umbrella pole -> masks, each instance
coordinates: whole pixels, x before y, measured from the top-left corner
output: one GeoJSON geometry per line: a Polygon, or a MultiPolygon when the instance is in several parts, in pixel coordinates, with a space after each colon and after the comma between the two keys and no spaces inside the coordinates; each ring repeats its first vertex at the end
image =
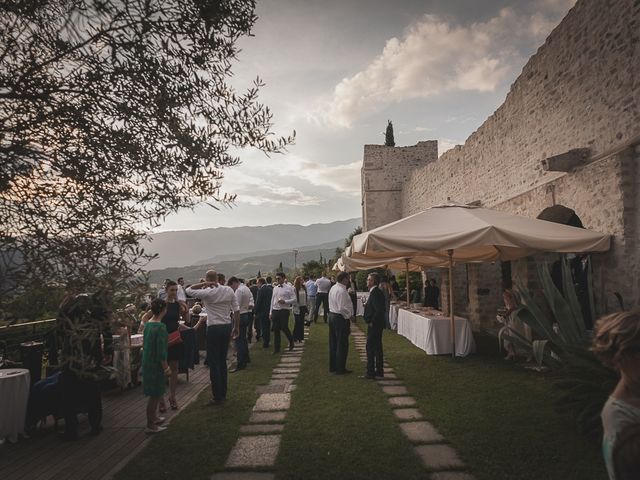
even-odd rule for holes
{"type": "Polygon", "coordinates": [[[409,277],[409,259],[405,259],[406,269],[406,278],[405,276],[406,282],[405,281],[406,286],[406,290],[407,306],[408,309],[410,306],[410,298],[409,277]]]}
{"type": "Polygon", "coordinates": [[[455,360],[456,353],[455,330],[454,300],[453,287],[453,250],[449,248],[448,252],[449,260],[449,308],[451,328],[452,356],[455,360]]]}

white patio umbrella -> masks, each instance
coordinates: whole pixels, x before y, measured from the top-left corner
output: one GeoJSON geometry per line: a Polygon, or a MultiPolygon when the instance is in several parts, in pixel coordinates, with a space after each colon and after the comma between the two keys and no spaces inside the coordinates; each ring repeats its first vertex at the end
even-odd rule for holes
{"type": "Polygon", "coordinates": [[[453,297],[453,262],[473,262],[501,260],[511,260],[542,252],[553,252],[570,253],[607,251],[610,247],[610,236],[583,229],[483,208],[452,203],[432,207],[424,211],[355,236],[351,245],[350,256],[355,259],[413,258],[423,255],[449,260],[449,295],[453,352],[455,357],[455,339],[453,297]]]}

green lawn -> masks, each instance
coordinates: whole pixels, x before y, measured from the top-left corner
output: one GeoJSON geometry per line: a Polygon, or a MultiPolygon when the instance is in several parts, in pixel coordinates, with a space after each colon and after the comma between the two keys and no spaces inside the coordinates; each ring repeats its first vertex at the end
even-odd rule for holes
{"type": "Polygon", "coordinates": [[[383,343],[387,360],[415,397],[422,412],[454,446],[463,460],[479,480],[575,479],[586,480],[607,478],[598,443],[578,434],[572,421],[556,413],[550,376],[525,370],[521,367],[505,361],[497,354],[497,342],[487,343],[486,338],[479,337],[479,354],[453,361],[449,356],[428,356],[403,337],[385,330],[383,343]]]}
{"type": "Polygon", "coordinates": [[[298,388],[293,392],[291,408],[288,414],[276,467],[277,479],[412,479],[425,478],[425,470],[396,423],[385,396],[376,382],[357,378],[364,373],[364,365],[359,359],[352,342],[347,368],[354,371],[351,375],[337,376],[328,372],[328,327],[323,323],[311,326],[311,338],[305,346],[301,372],[297,380],[298,388]]]}
{"type": "Polygon", "coordinates": [[[253,407],[258,397],[255,386],[268,383],[273,368],[278,361],[279,356],[274,356],[271,349],[265,350],[259,345],[251,349],[251,363],[247,369],[239,373],[229,375],[228,401],[222,406],[211,407],[206,405],[211,396],[210,388],[206,388],[199,397],[172,421],[168,430],[153,438],[149,445],[116,476],[116,480],[165,479],[175,480],[180,479],[209,479],[214,472],[222,470],[229,454],[238,437],[240,426],[247,423],[253,407]]]}

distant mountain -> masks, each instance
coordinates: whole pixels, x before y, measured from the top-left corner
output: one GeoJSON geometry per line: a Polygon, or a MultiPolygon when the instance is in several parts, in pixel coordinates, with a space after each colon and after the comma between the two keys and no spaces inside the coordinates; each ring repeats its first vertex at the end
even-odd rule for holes
{"type": "Polygon", "coordinates": [[[155,269],[212,263],[209,261],[217,262],[223,259],[236,259],[261,254],[316,246],[346,238],[362,222],[359,218],[323,224],[314,224],[306,226],[287,224],[252,227],[217,228],[198,230],[174,231],[153,234],[151,242],[144,243],[145,251],[160,255],[146,268],[155,269]]]}
{"type": "MultiPolygon", "coordinates": [[[[230,260],[181,267],[174,267],[150,271],[150,283],[160,284],[167,278],[174,279],[183,276],[186,284],[197,282],[204,274],[207,269],[212,268],[228,277],[234,275],[239,277],[250,278],[255,277],[258,271],[265,275],[270,272],[275,272],[280,262],[282,262],[284,270],[288,271],[294,269],[294,254],[292,249],[265,255],[252,256],[236,260],[230,260]]],[[[299,249],[297,257],[297,266],[301,267],[303,263],[313,260],[319,260],[321,254],[324,259],[332,258],[336,248],[344,248],[344,239],[333,241],[314,247],[304,247],[299,249]]]]}

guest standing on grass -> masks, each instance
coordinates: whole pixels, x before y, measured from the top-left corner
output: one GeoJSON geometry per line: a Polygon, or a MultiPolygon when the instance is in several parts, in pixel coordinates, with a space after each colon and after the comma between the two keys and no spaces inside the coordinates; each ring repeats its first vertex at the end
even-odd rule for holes
{"type": "Polygon", "coordinates": [[[307,311],[307,294],[306,287],[301,276],[297,276],[294,282],[294,288],[296,296],[296,301],[293,307],[294,321],[293,340],[299,342],[304,342],[304,318],[307,311]]]}
{"type": "Polygon", "coordinates": [[[292,308],[296,300],[296,294],[292,285],[285,283],[286,277],[283,272],[277,272],[276,277],[277,284],[273,291],[270,312],[270,319],[273,325],[274,341],[274,354],[280,352],[281,342],[281,337],[280,332],[282,331],[289,342],[289,351],[294,348],[293,337],[289,328],[289,319],[292,308]]]}
{"type": "Polygon", "coordinates": [[[256,315],[255,310],[255,306],[257,299],[258,290],[257,279],[251,279],[249,282],[249,289],[252,295],[254,308],[252,310],[250,316],[250,322],[247,333],[247,339],[248,343],[251,343],[253,336],[253,331],[255,327],[256,342],[260,340],[261,336],[261,332],[260,323],[256,315]]]}
{"type": "Polygon", "coordinates": [[[316,308],[315,310],[317,290],[316,276],[312,274],[305,280],[305,285],[307,293],[307,303],[309,315],[306,324],[309,325],[313,322],[315,322],[316,316],[316,308]]]}
{"type": "MultiPolygon", "coordinates": [[[[231,338],[237,338],[240,319],[239,308],[233,288],[218,283],[218,275],[215,271],[211,270],[205,274],[205,281],[191,286],[187,290],[188,295],[202,300],[206,314],[207,336],[207,356],[213,397],[208,405],[219,405],[227,400],[227,380],[228,374],[227,359],[228,349],[231,338]],[[233,311],[233,322],[231,315],[233,311]]],[[[197,329],[202,325],[202,320],[197,325],[197,329]]]]}
{"type": "Polygon", "coordinates": [[[263,341],[263,348],[268,349],[270,342],[270,334],[271,332],[269,315],[270,311],[273,291],[273,287],[271,284],[271,277],[263,278],[261,277],[257,279],[259,287],[255,305],[256,318],[260,325],[261,333],[263,341]]]}
{"type": "Polygon", "coordinates": [[[350,323],[354,316],[352,302],[347,290],[350,281],[348,272],[339,272],[337,279],[337,283],[331,289],[328,296],[329,308],[329,354],[330,366],[329,370],[339,375],[344,374],[351,373],[351,371],[346,369],[346,364],[348,353],[350,327],[350,323]]]}
{"type": "Polygon", "coordinates": [[[320,306],[322,304],[323,311],[324,323],[327,323],[329,312],[329,308],[328,297],[332,284],[331,280],[324,275],[316,281],[317,290],[316,301],[314,311],[314,322],[317,322],[318,314],[320,306]]]}
{"type": "Polygon", "coordinates": [[[144,330],[142,367],[143,383],[143,394],[149,397],[146,410],[147,422],[145,433],[151,434],[163,431],[167,428],[160,425],[165,419],[156,415],[159,403],[165,394],[166,376],[172,373],[167,361],[168,347],[168,335],[166,327],[162,320],[167,311],[167,303],[161,299],[154,299],[151,304],[151,318],[146,322],[144,330]]]}
{"type": "Polygon", "coordinates": [[[368,275],[367,280],[367,286],[369,290],[369,296],[365,305],[364,314],[364,319],[368,326],[367,333],[366,351],[367,355],[367,362],[365,378],[370,379],[377,377],[384,377],[382,336],[385,325],[385,298],[383,292],[379,289],[380,278],[378,274],[374,272],[368,275]]]}
{"type": "Polygon", "coordinates": [[[603,454],[610,480],[622,480],[622,476],[618,477],[614,463],[614,452],[622,447],[618,443],[622,437],[621,433],[640,426],[640,311],[617,313],[603,317],[596,324],[592,350],[606,364],[618,371],[620,375],[620,380],[602,410],[603,436],[603,454]]]}
{"type": "Polygon", "coordinates": [[[234,290],[237,304],[238,302],[240,320],[238,336],[235,340],[235,344],[237,356],[237,362],[236,369],[231,373],[245,369],[250,360],[248,347],[247,332],[250,322],[250,314],[253,307],[253,297],[248,287],[236,277],[230,277],[227,284],[234,290]]]}

